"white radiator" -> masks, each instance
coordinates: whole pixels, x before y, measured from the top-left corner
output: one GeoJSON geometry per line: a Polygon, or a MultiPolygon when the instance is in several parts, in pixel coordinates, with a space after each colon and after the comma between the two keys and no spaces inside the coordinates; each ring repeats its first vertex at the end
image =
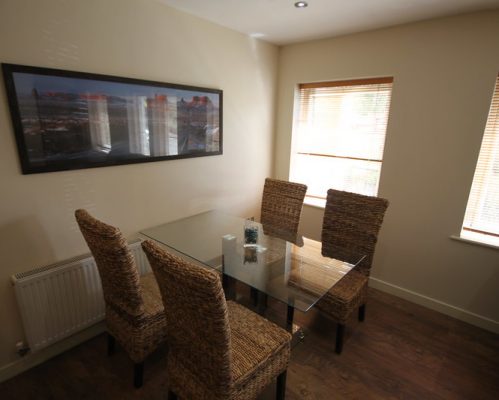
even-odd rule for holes
{"type": "MultiPolygon", "coordinates": [[[[26,338],[31,351],[35,352],[94,324],[104,319],[105,309],[100,278],[93,258],[90,253],[61,262],[41,267],[25,272],[13,275],[12,280],[25,331],[26,338]]],[[[140,246],[140,240],[136,240],[129,245],[141,275],[151,271],[148,261],[140,246]]]]}

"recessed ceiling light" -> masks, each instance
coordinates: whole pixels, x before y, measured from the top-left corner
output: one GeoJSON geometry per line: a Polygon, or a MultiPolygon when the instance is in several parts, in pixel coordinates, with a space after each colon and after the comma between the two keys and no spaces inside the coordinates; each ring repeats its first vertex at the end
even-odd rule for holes
{"type": "Polygon", "coordinates": [[[304,1],[299,1],[294,4],[294,6],[297,8],[304,8],[308,6],[308,3],[304,1]]]}

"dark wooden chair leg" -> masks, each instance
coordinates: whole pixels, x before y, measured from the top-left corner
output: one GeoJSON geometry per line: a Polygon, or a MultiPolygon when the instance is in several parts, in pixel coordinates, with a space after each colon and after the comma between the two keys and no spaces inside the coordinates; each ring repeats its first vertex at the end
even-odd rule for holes
{"type": "Polygon", "coordinates": [[[115,345],[116,341],[114,337],[110,334],[108,333],[107,352],[109,357],[115,353],[115,345]]]}
{"type": "Polygon", "coordinates": [[[358,320],[362,322],[363,321],[365,320],[365,315],[366,305],[364,304],[360,306],[358,312],[358,320]]]}
{"type": "Polygon", "coordinates": [[[170,391],[168,393],[168,400],[178,400],[178,398],[176,394],[174,392],[170,391]]]}
{"type": "Polygon", "coordinates": [[[139,363],[134,363],[134,388],[138,388],[142,387],[143,383],[143,381],[144,361],[139,363]]]}
{"type": "Polygon", "coordinates": [[[287,323],[288,327],[292,327],[293,323],[294,315],[294,307],[289,305],[287,307],[287,323]]]}
{"type": "Polygon", "coordinates": [[[343,324],[338,323],[337,327],[336,338],[336,344],[335,351],[337,354],[341,354],[343,346],[343,341],[345,329],[345,325],[343,324]]]}
{"type": "Polygon", "coordinates": [[[250,297],[252,301],[254,306],[256,307],[258,304],[258,290],[252,287],[250,289],[250,297]]]}
{"type": "Polygon", "coordinates": [[[283,400],[285,399],[286,381],[286,376],[287,372],[286,370],[280,374],[277,378],[276,393],[276,400],[283,400]]]}

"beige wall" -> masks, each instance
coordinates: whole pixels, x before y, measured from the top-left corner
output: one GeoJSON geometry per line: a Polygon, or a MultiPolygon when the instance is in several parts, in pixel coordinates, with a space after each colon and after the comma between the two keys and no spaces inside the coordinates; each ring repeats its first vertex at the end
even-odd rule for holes
{"type": "MultiPolygon", "coordinates": [[[[494,83],[499,70],[499,12],[495,11],[435,20],[332,39],[316,41],[283,47],[280,52],[275,172],[279,178],[288,178],[294,92],[297,83],[368,77],[394,76],[394,84],[379,195],[391,200],[378,245],[371,285],[499,332],[499,250],[467,244],[449,239],[450,235],[459,233],[487,116],[494,83]]],[[[305,206],[302,225],[311,234],[319,238],[323,210],[305,206]]]]}
{"type": "MultiPolygon", "coordinates": [[[[373,275],[377,286],[431,306],[494,329],[498,324],[499,251],[449,240],[449,236],[459,232],[495,79],[499,69],[499,12],[491,12],[420,23],[282,48],[278,66],[278,48],[176,11],[151,0],[0,0],[0,61],[220,88],[224,90],[224,156],[21,176],[3,83],[0,95],[0,254],[0,368],[17,359],[13,344],[24,337],[10,281],[11,274],[79,254],[87,251],[73,219],[73,209],[84,207],[105,220],[120,226],[128,237],[142,228],[215,207],[242,215],[257,214],[264,177],[272,172],[273,128],[274,114],[277,120],[275,169],[277,177],[287,178],[292,124],[293,90],[298,82],[392,75],[395,79],[380,190],[391,202],[380,239],[373,275]],[[279,76],[278,111],[274,111],[276,76],[279,76]]],[[[318,238],[323,210],[306,206],[303,217],[303,227],[318,238]]]]}
{"type": "Polygon", "coordinates": [[[87,208],[98,217],[119,226],[127,236],[135,235],[140,229],[202,211],[216,208],[242,215],[257,215],[265,176],[271,175],[275,94],[278,48],[238,33],[173,10],[157,2],[146,0],[0,0],[0,62],[50,67],[224,89],[224,155],[218,156],[83,170],[27,175],[21,175],[3,82],[0,87],[0,238],[0,368],[17,359],[14,350],[15,343],[24,337],[10,280],[11,274],[87,252],[74,220],[73,211],[80,207],[87,208]]]}

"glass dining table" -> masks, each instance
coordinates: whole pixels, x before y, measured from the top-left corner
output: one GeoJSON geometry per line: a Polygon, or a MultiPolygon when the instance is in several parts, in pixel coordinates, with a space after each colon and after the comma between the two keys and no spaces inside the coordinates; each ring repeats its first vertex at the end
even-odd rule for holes
{"type": "Polygon", "coordinates": [[[139,232],[145,237],[151,239],[197,262],[206,267],[215,269],[221,272],[225,290],[231,285],[227,283],[235,280],[250,286],[253,290],[287,304],[288,308],[287,319],[288,325],[292,324],[294,310],[307,311],[365,257],[361,254],[354,254],[343,249],[337,253],[342,255],[338,259],[321,256],[321,242],[298,235],[292,235],[274,228],[218,211],[209,211],[146,229],[139,232]]]}

